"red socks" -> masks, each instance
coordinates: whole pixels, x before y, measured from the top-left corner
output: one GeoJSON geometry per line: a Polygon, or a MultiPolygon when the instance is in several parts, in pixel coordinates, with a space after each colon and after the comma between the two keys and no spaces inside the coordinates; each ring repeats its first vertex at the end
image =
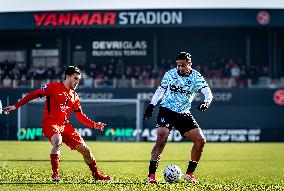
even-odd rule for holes
{"type": "Polygon", "coordinates": [[[58,172],[59,165],[60,159],[60,155],[56,154],[50,154],[51,164],[53,172],[58,172]]]}

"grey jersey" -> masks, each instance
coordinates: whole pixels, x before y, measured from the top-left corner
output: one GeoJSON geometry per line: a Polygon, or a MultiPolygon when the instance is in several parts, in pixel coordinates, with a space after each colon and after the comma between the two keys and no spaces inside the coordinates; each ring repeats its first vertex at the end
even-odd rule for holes
{"type": "Polygon", "coordinates": [[[180,113],[190,113],[191,103],[193,101],[194,97],[199,90],[205,87],[209,87],[205,80],[199,72],[193,69],[191,70],[191,74],[187,77],[185,76],[183,77],[178,74],[178,69],[174,68],[165,73],[165,74],[162,79],[160,87],[161,87],[165,90],[164,94],[162,98],[161,106],[165,107],[173,111],[180,113]]]}

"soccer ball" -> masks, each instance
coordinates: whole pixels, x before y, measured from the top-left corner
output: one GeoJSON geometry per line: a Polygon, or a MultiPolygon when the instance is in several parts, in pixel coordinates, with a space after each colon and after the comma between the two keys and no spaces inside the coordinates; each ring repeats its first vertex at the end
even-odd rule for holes
{"type": "Polygon", "coordinates": [[[181,170],[178,166],[174,165],[167,165],[169,166],[165,167],[163,171],[164,179],[168,182],[173,183],[171,182],[176,182],[180,181],[182,174],[181,170]]]}

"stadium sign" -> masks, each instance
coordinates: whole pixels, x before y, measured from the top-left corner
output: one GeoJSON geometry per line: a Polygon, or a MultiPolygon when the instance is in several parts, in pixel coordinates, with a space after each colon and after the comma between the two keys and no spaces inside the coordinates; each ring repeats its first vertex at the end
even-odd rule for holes
{"type": "MultiPolygon", "coordinates": [[[[260,140],[261,129],[203,129],[203,132],[208,142],[259,142],[260,140]]],[[[109,137],[124,137],[133,138],[138,137],[143,141],[156,141],[157,137],[155,128],[153,129],[144,128],[144,129],[122,128],[110,128],[105,131],[104,136],[109,137]]],[[[175,129],[170,132],[170,134],[168,137],[168,141],[176,142],[180,142],[183,138],[179,132],[179,131],[175,130],[175,129]]],[[[135,139],[122,139],[125,140],[134,140],[135,142],[135,139]]],[[[120,139],[116,139],[114,140],[118,140],[120,139]]]]}
{"type": "Polygon", "coordinates": [[[104,92],[100,93],[94,92],[87,92],[83,91],[85,92],[79,92],[77,93],[81,100],[82,99],[113,99],[114,97],[114,93],[112,92],[104,92]]]}
{"type": "Polygon", "coordinates": [[[181,11],[129,11],[117,12],[113,11],[103,12],[95,11],[97,12],[69,12],[59,13],[55,12],[47,13],[34,13],[33,16],[36,27],[42,27],[51,26],[56,27],[69,26],[73,27],[74,26],[91,26],[98,25],[96,26],[113,25],[151,25],[156,24],[154,25],[173,24],[182,24],[183,19],[181,11]]]}
{"type": "MultiPolygon", "coordinates": [[[[42,128],[21,128],[18,133],[18,140],[40,140],[44,139],[43,133],[42,132],[42,128]]],[[[76,129],[82,137],[92,137],[93,135],[92,130],[89,128],[76,128],[76,129]]]]}
{"type": "Polygon", "coordinates": [[[40,140],[40,138],[43,138],[42,129],[43,128],[21,128],[18,133],[18,139],[21,140],[40,140]]]}
{"type": "Polygon", "coordinates": [[[147,50],[148,44],[146,40],[138,40],[134,41],[124,40],[117,40],[115,41],[93,41],[92,46],[92,56],[97,57],[119,57],[124,56],[128,57],[135,56],[147,56],[148,54],[147,50]]]}
{"type": "MultiPolygon", "coordinates": [[[[272,135],[269,129],[270,134],[263,129],[259,128],[254,128],[252,129],[203,129],[203,132],[208,142],[255,142],[271,140],[274,135],[272,135]]],[[[156,129],[152,129],[146,128],[142,129],[124,128],[110,128],[106,129],[103,135],[101,136],[94,134],[90,128],[76,128],[79,133],[83,137],[87,140],[95,140],[99,138],[103,140],[110,141],[137,141],[138,136],[140,141],[149,141],[151,142],[156,141],[157,137],[156,133],[156,129]],[[106,139],[102,139],[102,136],[108,138],[106,139]]],[[[42,128],[21,128],[18,134],[18,140],[41,140],[45,139],[42,133],[42,128]]],[[[168,137],[168,141],[175,142],[188,141],[188,139],[183,140],[182,136],[178,131],[174,129],[170,133],[168,137]]],[[[284,131],[278,129],[281,133],[284,131]]]]}
{"type": "MultiPolygon", "coordinates": [[[[156,133],[156,129],[149,129],[147,128],[143,129],[125,128],[110,128],[105,131],[104,136],[109,137],[131,137],[133,138],[138,137],[143,140],[148,141],[156,141],[157,137],[156,133]]],[[[180,134],[177,130],[172,130],[174,131],[171,131],[169,136],[168,137],[168,141],[171,141],[178,142],[182,140],[182,136],[180,134]]]]}
{"type": "Polygon", "coordinates": [[[121,25],[139,25],[144,24],[142,25],[163,24],[182,24],[183,18],[182,12],[180,11],[155,11],[157,12],[151,11],[142,12],[140,11],[131,11],[127,12],[120,12],[118,15],[118,23],[121,25]]]}
{"type": "Polygon", "coordinates": [[[266,11],[260,11],[257,15],[256,20],[257,18],[258,23],[262,25],[266,25],[269,24],[270,20],[270,14],[266,11]]]}
{"type": "Polygon", "coordinates": [[[205,136],[207,141],[210,142],[259,142],[260,140],[261,129],[203,129],[204,136],[205,136]]]}
{"type": "Polygon", "coordinates": [[[36,13],[33,15],[35,23],[35,25],[40,27],[43,26],[52,26],[56,27],[67,26],[83,26],[102,25],[111,25],[115,24],[116,17],[116,13],[114,12],[107,12],[103,13],[99,12],[87,13],[89,12],[77,13],[73,13],[43,13],[42,14],[36,13]]]}
{"type": "Polygon", "coordinates": [[[278,105],[284,105],[284,90],[278,90],[274,93],[273,98],[274,102],[278,105]]]}
{"type": "Polygon", "coordinates": [[[218,27],[272,27],[283,26],[284,13],[282,10],[278,10],[236,9],[231,10],[215,9],[163,9],[141,10],[132,9],[134,10],[80,10],[58,11],[44,11],[5,13],[7,12],[0,13],[0,30],[42,29],[91,28],[123,28],[146,27],[218,27]]]}
{"type": "Polygon", "coordinates": [[[92,137],[93,135],[92,130],[89,128],[76,128],[76,129],[81,136],[84,137],[92,137]]]}
{"type": "MultiPolygon", "coordinates": [[[[232,100],[233,98],[233,93],[231,92],[213,92],[213,101],[222,102],[228,102],[232,100]]],[[[151,100],[154,94],[153,92],[141,92],[137,93],[137,99],[142,100],[151,100]]],[[[203,99],[203,95],[201,93],[197,93],[195,97],[194,96],[194,101],[202,101],[203,99]]]]}

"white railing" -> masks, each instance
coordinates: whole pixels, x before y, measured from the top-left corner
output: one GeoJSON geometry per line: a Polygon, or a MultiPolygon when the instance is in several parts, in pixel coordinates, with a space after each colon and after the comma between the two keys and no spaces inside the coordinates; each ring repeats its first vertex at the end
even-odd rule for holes
{"type": "MultiPolygon", "coordinates": [[[[260,77],[254,80],[250,79],[241,80],[237,80],[233,78],[211,78],[206,80],[211,88],[233,88],[238,87],[243,88],[241,87],[250,88],[284,88],[284,77],[277,79],[272,79],[268,77],[260,77]]],[[[78,88],[152,88],[157,87],[160,83],[160,79],[118,79],[115,78],[111,79],[82,79],[78,88]]],[[[29,80],[24,80],[26,81],[18,80],[4,80],[0,81],[0,88],[35,88],[39,87],[44,84],[48,83],[52,81],[60,81],[60,79],[50,80],[49,79],[45,80],[36,80],[33,79],[29,80]]]]}
{"type": "MultiPolygon", "coordinates": [[[[119,79],[113,78],[115,79],[82,79],[78,88],[151,88],[155,87],[159,84],[159,80],[153,79],[119,79]]],[[[48,79],[44,80],[34,80],[34,79],[22,81],[23,80],[16,80],[6,79],[8,80],[4,80],[0,81],[0,88],[36,88],[48,83],[52,81],[60,81],[60,79],[52,80],[48,79]]]]}

